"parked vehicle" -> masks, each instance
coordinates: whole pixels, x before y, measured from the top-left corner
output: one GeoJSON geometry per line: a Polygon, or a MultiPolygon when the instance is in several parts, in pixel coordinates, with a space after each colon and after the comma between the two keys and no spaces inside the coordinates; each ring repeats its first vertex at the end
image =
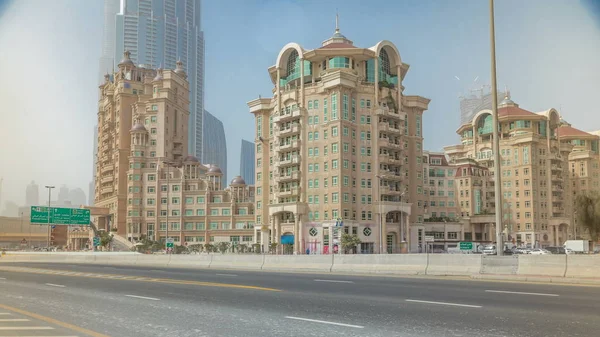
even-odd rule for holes
{"type": "Polygon", "coordinates": [[[496,255],[497,253],[496,246],[494,245],[486,245],[483,250],[483,254],[488,255],[496,255]]]}
{"type": "Polygon", "coordinates": [[[548,247],[546,247],[546,250],[550,251],[553,254],[566,254],[566,251],[564,247],[552,246],[548,247]]]}
{"type": "Polygon", "coordinates": [[[573,253],[589,253],[590,251],[590,241],[586,240],[566,240],[563,246],[566,250],[566,248],[570,249],[573,253]]]}
{"type": "Polygon", "coordinates": [[[535,248],[537,249],[533,249],[530,254],[533,255],[546,255],[551,254],[551,252],[545,249],[535,248]]]}

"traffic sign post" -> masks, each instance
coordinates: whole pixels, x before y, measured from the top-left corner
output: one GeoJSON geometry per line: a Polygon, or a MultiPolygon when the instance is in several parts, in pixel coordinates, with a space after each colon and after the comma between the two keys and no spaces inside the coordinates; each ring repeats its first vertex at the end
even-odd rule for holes
{"type": "Polygon", "coordinates": [[[32,206],[31,211],[30,222],[33,224],[46,224],[63,225],[86,226],[90,226],[90,209],[84,209],[62,208],[39,206],[32,206]]]}
{"type": "Polygon", "coordinates": [[[93,238],[93,246],[96,247],[100,246],[100,237],[97,237],[97,236],[93,238]]]}
{"type": "Polygon", "coordinates": [[[473,250],[473,242],[460,242],[459,244],[460,250],[473,250]]]}
{"type": "Polygon", "coordinates": [[[166,248],[167,252],[172,252],[174,248],[174,239],[172,238],[167,238],[166,241],[166,248]]]}

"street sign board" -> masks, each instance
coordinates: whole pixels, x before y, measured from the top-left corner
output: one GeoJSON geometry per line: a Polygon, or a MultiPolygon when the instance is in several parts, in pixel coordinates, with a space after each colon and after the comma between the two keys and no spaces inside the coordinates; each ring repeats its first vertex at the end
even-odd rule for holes
{"type": "Polygon", "coordinates": [[[172,238],[167,238],[166,241],[166,247],[167,249],[171,248],[171,250],[174,246],[174,239],[172,238]]]}
{"type": "Polygon", "coordinates": [[[426,236],[424,237],[425,241],[426,242],[434,242],[434,236],[426,236]]]}
{"type": "Polygon", "coordinates": [[[90,226],[90,209],[84,209],[62,208],[51,207],[48,211],[48,207],[40,206],[31,206],[31,215],[30,220],[32,224],[44,224],[65,225],[69,225],[90,226]],[[49,215],[51,219],[47,219],[49,215]]]}
{"type": "Polygon", "coordinates": [[[94,237],[93,240],[93,246],[96,247],[100,246],[100,237],[94,237]]]}
{"type": "Polygon", "coordinates": [[[460,250],[473,250],[473,242],[460,242],[459,244],[460,250]]]}

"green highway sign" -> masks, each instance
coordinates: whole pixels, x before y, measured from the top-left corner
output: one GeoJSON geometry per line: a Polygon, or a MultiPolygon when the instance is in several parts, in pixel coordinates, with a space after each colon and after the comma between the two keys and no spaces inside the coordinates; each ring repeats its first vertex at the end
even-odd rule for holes
{"type": "Polygon", "coordinates": [[[166,248],[168,249],[170,248],[171,250],[174,246],[174,239],[172,238],[167,238],[166,241],[166,248]]]}
{"type": "Polygon", "coordinates": [[[90,226],[90,210],[86,209],[60,208],[52,207],[50,208],[42,206],[31,206],[31,213],[30,222],[33,224],[43,224],[66,225],[73,225],[90,226]]]}
{"type": "Polygon", "coordinates": [[[472,250],[473,248],[473,242],[460,242],[459,244],[460,250],[472,250]]]}

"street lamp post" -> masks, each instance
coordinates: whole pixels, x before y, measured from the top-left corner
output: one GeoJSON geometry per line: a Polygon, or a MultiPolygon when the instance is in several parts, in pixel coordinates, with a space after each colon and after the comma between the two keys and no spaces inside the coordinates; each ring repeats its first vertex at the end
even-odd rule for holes
{"type": "Polygon", "coordinates": [[[54,186],[47,185],[44,187],[48,189],[48,221],[47,240],[47,248],[50,248],[50,244],[51,226],[51,191],[56,187],[54,186]]]}
{"type": "Polygon", "coordinates": [[[170,182],[170,167],[175,165],[174,163],[167,161],[163,161],[163,162],[167,167],[167,203],[166,222],[165,243],[165,247],[167,250],[167,254],[169,254],[170,253],[166,247],[169,233],[169,208],[170,202],[169,198],[170,182]]]}
{"type": "Polygon", "coordinates": [[[497,87],[496,74],[495,32],[494,15],[494,0],[490,0],[490,38],[491,60],[491,71],[492,93],[493,143],[494,170],[495,190],[495,212],[496,234],[496,239],[497,255],[502,256],[504,249],[501,225],[502,221],[502,206],[501,175],[499,142],[500,130],[499,131],[498,116],[497,87]]]}

